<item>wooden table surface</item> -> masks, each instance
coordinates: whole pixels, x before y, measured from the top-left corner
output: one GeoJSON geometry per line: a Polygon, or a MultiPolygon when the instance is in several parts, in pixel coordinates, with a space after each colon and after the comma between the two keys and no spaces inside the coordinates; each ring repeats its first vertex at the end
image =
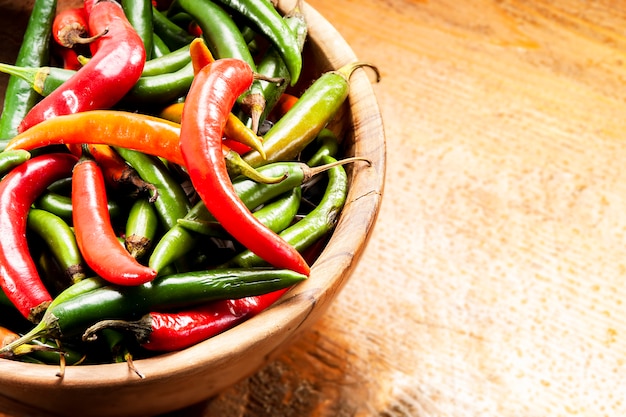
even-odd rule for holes
{"type": "Polygon", "coordinates": [[[388,159],[385,194],[375,231],[356,271],[325,316],[270,365],[209,401],[166,415],[243,417],[272,416],[403,416],[626,416],[626,292],[623,287],[626,267],[626,9],[611,1],[555,0],[477,0],[469,2],[442,0],[312,0],[308,1],[339,29],[360,59],[377,64],[384,79],[375,87],[387,133],[388,159]]]}
{"type": "Polygon", "coordinates": [[[626,229],[626,10],[609,1],[481,0],[462,2],[443,0],[310,0],[311,4],[339,29],[360,59],[378,64],[384,78],[375,87],[387,133],[388,158],[385,194],[374,234],[355,274],[323,319],[271,365],[210,401],[176,414],[198,416],[429,416],[626,416],[626,229]]]}

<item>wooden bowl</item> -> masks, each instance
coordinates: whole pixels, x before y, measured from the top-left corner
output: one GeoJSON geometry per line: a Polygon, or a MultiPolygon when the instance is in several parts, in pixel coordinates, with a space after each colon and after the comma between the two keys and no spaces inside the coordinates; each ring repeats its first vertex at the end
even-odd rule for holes
{"type": "MultiPolygon", "coordinates": [[[[269,361],[299,333],[317,320],[325,311],[352,273],[368,240],[379,210],[383,189],[385,166],[385,138],[380,114],[371,84],[373,77],[366,69],[359,69],[352,75],[350,96],[341,115],[341,124],[345,131],[344,154],[362,156],[370,159],[373,165],[357,164],[347,167],[350,182],[348,199],[332,237],[312,267],[310,278],[289,291],[279,302],[261,314],[226,332],[185,350],[136,361],[136,366],[146,377],[141,380],[123,364],[91,365],[68,367],[62,379],[56,376],[57,366],[30,364],[0,359],[0,410],[15,415],[31,415],[39,412],[44,415],[119,416],[147,416],[175,410],[206,399],[258,370],[269,361]]],[[[310,28],[305,57],[306,74],[301,84],[303,88],[322,72],[355,61],[357,57],[334,27],[306,3],[304,9],[310,28]]],[[[11,10],[3,10],[3,19],[15,18],[13,11],[25,8],[29,3],[0,1],[0,5],[11,10]]],[[[279,1],[279,8],[284,11],[292,8],[296,0],[279,1]]],[[[15,51],[8,54],[5,49],[5,62],[13,62],[15,51]]],[[[2,45],[18,45],[4,39],[2,45]]]]}

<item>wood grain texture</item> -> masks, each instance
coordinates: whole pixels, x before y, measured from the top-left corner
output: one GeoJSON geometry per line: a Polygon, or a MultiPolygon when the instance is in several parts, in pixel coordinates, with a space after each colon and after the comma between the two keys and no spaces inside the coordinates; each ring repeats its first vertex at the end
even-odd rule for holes
{"type": "Polygon", "coordinates": [[[388,166],[382,209],[373,236],[355,274],[322,320],[289,350],[261,372],[194,410],[195,415],[263,416],[467,416],[624,415],[624,278],[625,187],[623,170],[625,119],[624,61],[626,14],[612,2],[554,1],[343,1],[311,0],[311,4],[333,22],[361,59],[377,63],[383,74],[383,82],[375,86],[387,132],[388,166]]]}
{"type": "Polygon", "coordinates": [[[625,248],[626,216],[625,77],[626,11],[613,1],[523,0],[455,2],[448,0],[309,0],[311,4],[335,25],[361,59],[378,64],[384,77],[375,87],[387,132],[388,169],[382,208],[372,237],[354,275],[321,320],[261,371],[205,402],[167,416],[381,416],[621,416],[626,414],[624,373],[626,360],[625,248]]]}

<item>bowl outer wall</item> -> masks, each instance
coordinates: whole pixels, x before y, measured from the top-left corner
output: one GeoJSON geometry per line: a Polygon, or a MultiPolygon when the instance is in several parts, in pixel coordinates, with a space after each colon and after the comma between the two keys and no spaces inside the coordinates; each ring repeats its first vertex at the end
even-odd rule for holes
{"type": "MultiPolygon", "coordinates": [[[[351,77],[350,108],[344,115],[351,118],[352,128],[347,129],[344,145],[346,154],[368,157],[373,163],[370,167],[360,163],[348,167],[350,186],[348,200],[332,237],[312,268],[310,278],[289,291],[280,301],[263,313],[220,335],[182,351],[135,361],[135,365],[147,377],[141,380],[123,364],[111,364],[68,367],[62,380],[55,376],[57,367],[0,360],[0,410],[3,404],[2,396],[7,398],[7,403],[23,403],[58,415],[109,416],[146,416],[175,410],[203,400],[255,372],[279,353],[301,331],[309,327],[325,312],[352,272],[365,247],[378,214],[383,191],[385,168],[385,142],[383,124],[371,84],[373,76],[360,68],[351,77]]],[[[303,9],[310,26],[308,47],[320,71],[338,68],[357,59],[350,47],[331,24],[305,2],[303,9]]],[[[280,1],[279,8],[283,11],[290,10],[296,1],[280,1]]]]}

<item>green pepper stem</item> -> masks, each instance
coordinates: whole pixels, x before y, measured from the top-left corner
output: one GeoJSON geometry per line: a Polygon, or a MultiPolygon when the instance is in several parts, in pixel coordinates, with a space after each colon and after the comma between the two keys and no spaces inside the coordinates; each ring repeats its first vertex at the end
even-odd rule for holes
{"type": "Polygon", "coordinates": [[[35,85],[35,83],[38,78],[38,74],[46,72],[47,67],[35,68],[23,67],[0,63],[0,72],[15,76],[25,81],[30,85],[35,85]]]}
{"type": "Polygon", "coordinates": [[[328,170],[334,167],[360,161],[365,161],[370,167],[372,162],[368,159],[363,157],[349,157],[333,162],[323,165],[314,167],[310,167],[304,163],[301,164],[301,167],[304,173],[304,180],[303,182],[308,180],[316,175],[328,170]]]}
{"type": "Polygon", "coordinates": [[[287,177],[287,173],[277,177],[269,177],[261,173],[244,161],[238,153],[232,150],[230,150],[226,153],[225,158],[229,174],[234,177],[235,176],[242,175],[254,181],[266,184],[275,184],[281,182],[287,177]]]}
{"type": "Polygon", "coordinates": [[[48,324],[44,317],[35,327],[34,327],[28,332],[19,338],[13,341],[0,349],[0,358],[9,358],[16,355],[19,355],[20,350],[20,346],[24,345],[29,343],[38,337],[43,335],[48,332],[48,324]]]}
{"type": "Polygon", "coordinates": [[[357,61],[345,65],[334,72],[342,76],[347,80],[349,80],[353,72],[357,69],[362,67],[366,67],[371,68],[375,72],[376,76],[376,82],[379,82],[381,78],[381,75],[378,68],[374,65],[370,63],[361,61],[357,61]]]}

